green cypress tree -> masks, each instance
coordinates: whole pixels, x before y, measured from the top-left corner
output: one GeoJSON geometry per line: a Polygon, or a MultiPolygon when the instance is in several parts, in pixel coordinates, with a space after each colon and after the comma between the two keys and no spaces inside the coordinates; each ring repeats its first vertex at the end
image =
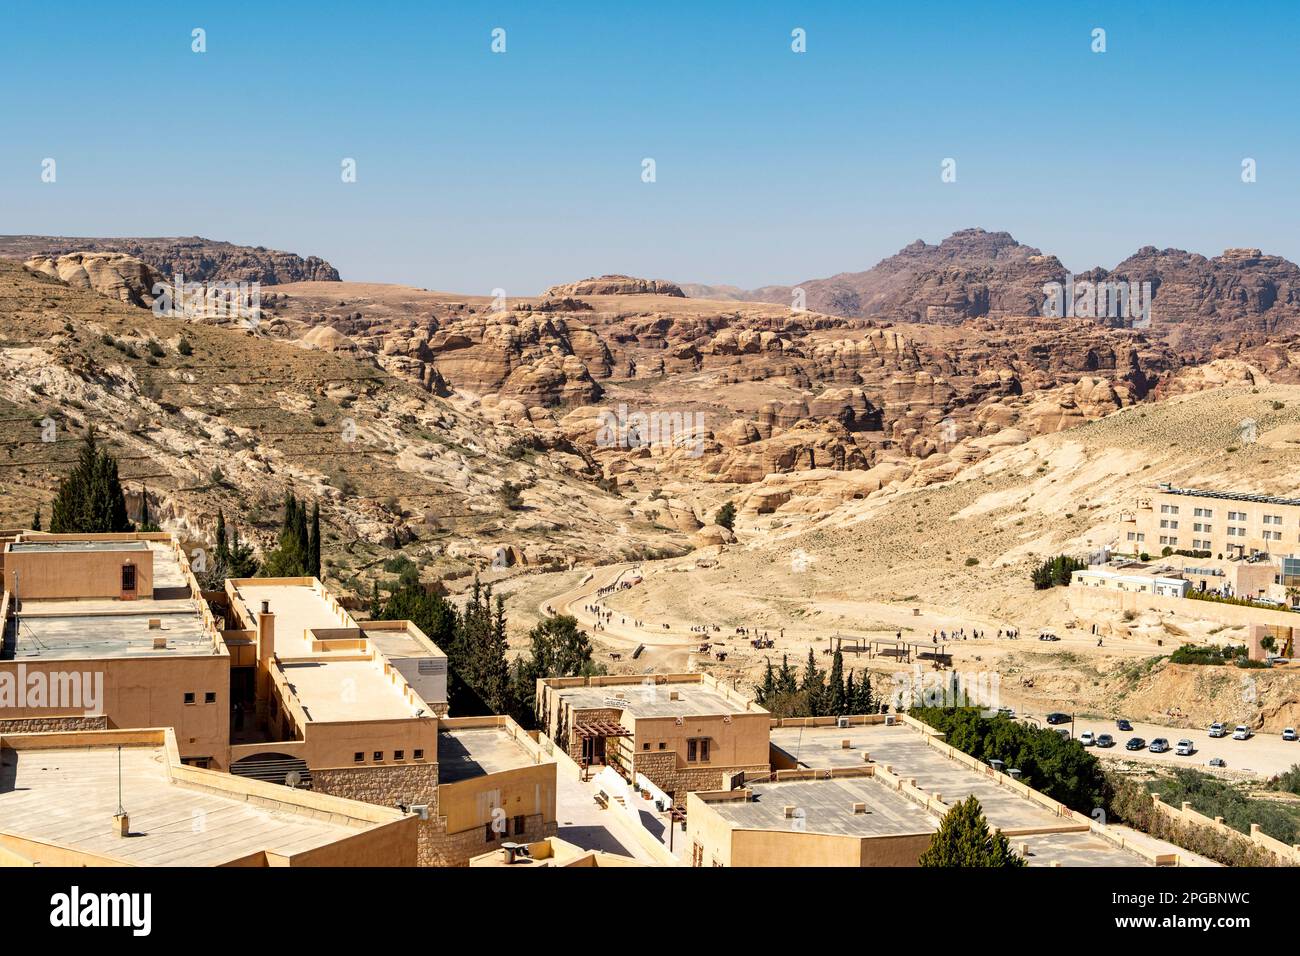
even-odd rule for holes
{"type": "Polygon", "coordinates": [[[824,674],[817,668],[814,650],[810,646],[803,681],[799,689],[805,696],[806,716],[822,716],[825,703],[825,683],[824,674]]]}
{"type": "Polygon", "coordinates": [[[41,514],[39,506],[35,510],[32,527],[33,530],[38,531],[42,530],[41,527],[41,514]]]}
{"type": "Polygon", "coordinates": [[[131,524],[127,516],[125,498],[120,484],[117,460],[100,448],[96,432],[93,426],[88,432],[79,453],[76,466],[60,484],[53,503],[50,530],[55,533],[108,533],[131,531],[131,524]]]}
{"type": "Polygon", "coordinates": [[[790,666],[787,654],[783,654],[781,667],[777,679],[777,693],[783,695],[790,695],[796,693],[798,689],[794,669],[790,666]]]}
{"type": "Polygon", "coordinates": [[[1012,851],[1008,839],[1000,832],[990,832],[979,802],[972,793],[964,802],[952,806],[945,815],[927,850],[920,856],[919,865],[923,867],[994,867],[1009,868],[1026,866],[1024,859],[1012,851]]]}
{"type": "Polygon", "coordinates": [[[767,706],[774,700],[776,693],[776,679],[770,658],[767,658],[762,684],[755,686],[757,701],[760,705],[767,706]]]}
{"type": "Polygon", "coordinates": [[[843,668],[843,659],[841,651],[837,648],[834,653],[832,665],[826,689],[826,713],[830,716],[841,716],[849,712],[845,692],[843,668]]]}
{"type": "Polygon", "coordinates": [[[228,545],[226,524],[223,511],[219,508],[216,526],[216,539],[214,555],[219,562],[227,563],[230,555],[230,550],[228,545]]]}
{"type": "Polygon", "coordinates": [[[321,574],[321,547],[320,510],[318,502],[313,502],[308,539],[308,553],[307,572],[309,576],[320,578],[321,574]]]}

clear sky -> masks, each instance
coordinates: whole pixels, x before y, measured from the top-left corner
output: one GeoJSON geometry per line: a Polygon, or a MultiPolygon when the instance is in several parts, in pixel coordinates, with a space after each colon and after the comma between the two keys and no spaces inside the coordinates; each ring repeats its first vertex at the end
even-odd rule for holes
{"type": "Polygon", "coordinates": [[[1230,246],[1253,246],[1300,261],[1299,2],[1087,2],[631,3],[237,2],[0,2],[0,233],[116,236],[196,235],[325,256],[349,279],[398,282],[470,293],[534,294],[547,284],[608,272],[752,287],[862,270],[919,237],[932,242],[969,225],[1004,231],[1056,255],[1073,271],[1114,264],[1144,244],[1215,254],[1230,246]],[[207,53],[191,52],[193,28],[206,30],[207,53]],[[1244,158],[1257,160],[1257,182],[1241,182],[1244,158]],[[356,159],[357,182],[341,182],[343,159],[356,159]],[[941,182],[943,159],[956,159],[957,182],[941,182]],[[491,52],[493,28],[506,30],[506,53],[491,52]],[[56,159],[56,183],[41,182],[43,159],[56,159]],[[806,30],[806,53],[791,51],[793,29],[806,30]],[[655,160],[656,182],[641,181],[644,158],[655,160]],[[1091,52],[1097,27],[1105,29],[1106,53],[1091,52]]]}

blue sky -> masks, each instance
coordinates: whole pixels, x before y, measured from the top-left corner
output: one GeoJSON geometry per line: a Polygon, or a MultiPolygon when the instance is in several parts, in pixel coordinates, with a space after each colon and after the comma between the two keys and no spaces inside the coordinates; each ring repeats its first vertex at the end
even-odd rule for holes
{"type": "Polygon", "coordinates": [[[550,284],[608,271],[752,287],[862,270],[919,237],[933,242],[967,225],[1000,230],[1057,255],[1074,271],[1112,265],[1144,244],[1215,254],[1230,246],[1253,246],[1300,261],[1300,125],[1296,121],[1300,3],[1118,3],[496,3],[140,3],[66,2],[54,6],[5,0],[0,39],[0,232],[87,235],[195,235],[324,256],[349,279],[396,282],[473,293],[531,294],[550,284]],[[491,53],[491,30],[506,29],[506,54],[491,53]],[[941,183],[940,162],[956,159],[957,182],[941,183]],[[194,27],[206,29],[207,53],[190,51],[194,27]],[[807,30],[807,53],[790,51],[795,27],[807,30]],[[57,183],[40,182],[45,157],[57,161],[57,183]],[[357,160],[357,182],[340,181],[345,156],[357,160]],[[1257,161],[1258,182],[1240,181],[1245,157],[1257,161]],[[1095,27],[1106,29],[1106,53],[1090,51],[1095,27]],[[640,179],[646,157],[655,159],[657,182],[640,179]]]}

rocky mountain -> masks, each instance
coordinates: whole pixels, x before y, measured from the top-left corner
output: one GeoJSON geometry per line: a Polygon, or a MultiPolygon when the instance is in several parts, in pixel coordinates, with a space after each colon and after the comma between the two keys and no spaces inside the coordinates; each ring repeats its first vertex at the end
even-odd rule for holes
{"type": "Polygon", "coordinates": [[[0,259],[0,526],[28,527],[38,509],[47,521],[57,480],[74,463],[79,439],[93,425],[119,458],[131,514],[138,515],[141,496],[148,495],[152,517],[199,548],[210,544],[218,508],[250,539],[268,547],[277,533],[278,505],[286,488],[322,504],[328,577],[364,596],[373,577],[392,578],[384,566],[403,553],[436,578],[499,566],[564,567],[575,560],[685,552],[690,546],[686,534],[654,524],[606,485],[600,467],[556,429],[548,431],[489,420],[473,402],[443,397],[386,370],[364,349],[344,349],[318,333],[314,347],[256,330],[174,318],[0,259]]]}
{"type": "Polygon", "coordinates": [[[56,259],[69,253],[124,253],[142,261],[167,281],[182,274],[187,282],[259,282],[264,285],[303,281],[339,281],[339,272],[324,259],[258,247],[250,247],[196,237],[156,238],[86,238],[21,235],[0,236],[0,257],[23,261],[36,257],[56,259]]]}
{"type": "Polygon", "coordinates": [[[608,274],[572,283],[554,286],[547,289],[543,296],[557,298],[599,295],[625,295],[650,294],[683,297],[684,293],[680,287],[673,283],[662,280],[655,280],[608,274]]]}
{"type": "MultiPolygon", "coordinates": [[[[1007,233],[966,228],[932,246],[919,239],[867,271],[805,281],[795,286],[769,286],[747,292],[733,287],[684,286],[689,295],[711,299],[763,301],[797,306],[799,290],[808,309],[835,315],[912,323],[959,324],[970,319],[1044,315],[1047,284],[1066,281],[1067,270],[1056,257],[1019,243],[1007,233]]],[[[1213,259],[1180,250],[1145,247],[1112,269],[1095,268],[1075,275],[1075,282],[1150,283],[1150,334],[1204,358],[1217,343],[1243,341],[1258,343],[1284,333],[1300,333],[1300,265],[1255,249],[1230,249],[1213,259]]]]}

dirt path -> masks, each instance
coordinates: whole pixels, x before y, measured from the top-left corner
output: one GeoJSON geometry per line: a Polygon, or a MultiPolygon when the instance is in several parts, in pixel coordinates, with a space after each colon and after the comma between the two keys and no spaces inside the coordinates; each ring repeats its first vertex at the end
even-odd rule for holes
{"type": "Polygon", "coordinates": [[[635,663],[647,669],[661,669],[667,672],[689,672],[693,670],[693,659],[703,638],[699,635],[676,633],[670,628],[663,628],[662,622],[648,621],[640,628],[622,612],[614,611],[611,619],[601,621],[592,607],[604,607],[605,596],[598,596],[598,592],[605,587],[616,584],[639,565],[623,564],[596,569],[577,586],[539,603],[538,610],[544,616],[555,614],[569,614],[590,632],[594,641],[612,646],[628,660],[638,645],[646,645],[635,663]]]}

